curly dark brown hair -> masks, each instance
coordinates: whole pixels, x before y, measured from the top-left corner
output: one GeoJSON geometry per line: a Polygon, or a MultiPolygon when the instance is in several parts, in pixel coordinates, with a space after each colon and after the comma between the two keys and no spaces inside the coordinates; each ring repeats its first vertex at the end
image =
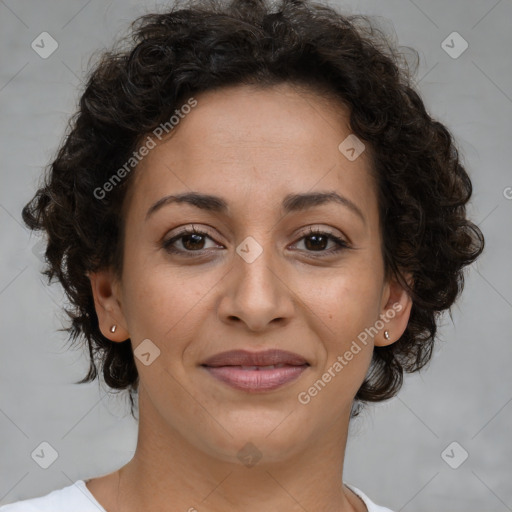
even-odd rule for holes
{"type": "Polygon", "coordinates": [[[396,396],[402,385],[404,372],[412,373],[424,367],[431,359],[439,315],[452,306],[464,287],[463,267],[473,262],[483,251],[484,237],[478,227],[466,218],[466,205],[472,193],[472,184],[459,158],[452,136],[444,125],[430,117],[412,83],[410,71],[403,54],[367,16],[344,16],[328,6],[303,0],[282,0],[279,5],[263,0],[235,0],[228,4],[215,0],[192,0],[164,12],[147,14],[134,21],[126,43],[105,52],[89,74],[77,111],[68,124],[68,133],[53,162],[48,166],[44,184],[23,210],[23,220],[33,230],[45,230],[47,238],[45,275],[50,283],[55,276],[63,286],[69,300],[69,340],[87,342],[90,358],[89,372],[78,384],[96,380],[99,364],[106,384],[116,390],[128,389],[132,410],[139,380],[130,340],[115,344],[100,333],[88,272],[111,267],[120,277],[123,263],[123,206],[135,171],[100,200],[95,193],[130,157],[146,136],[163,122],[191,95],[225,86],[248,84],[264,87],[285,83],[306,87],[326,98],[334,98],[350,108],[350,129],[371,149],[372,171],[376,178],[386,277],[394,276],[412,296],[413,304],[407,328],[399,340],[389,346],[375,347],[369,371],[355,398],[352,416],[356,416],[364,402],[376,402],[396,396]],[[404,278],[407,274],[413,277],[410,287],[404,278]]]}

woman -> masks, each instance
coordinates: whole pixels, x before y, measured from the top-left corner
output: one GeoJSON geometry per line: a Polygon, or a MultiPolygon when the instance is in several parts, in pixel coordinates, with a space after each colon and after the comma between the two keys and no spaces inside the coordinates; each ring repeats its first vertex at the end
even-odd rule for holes
{"type": "Polygon", "coordinates": [[[47,232],[47,276],[59,278],[72,304],[70,338],[86,338],[92,363],[84,383],[98,377],[97,358],[106,383],[114,389],[126,389],[138,399],[139,431],[134,459],[113,473],[86,480],[44,496],[1,507],[2,511],[130,512],[139,510],[232,511],[386,511],[356,487],[343,482],[343,463],[349,423],[365,403],[390,399],[400,390],[404,372],[418,372],[431,358],[439,313],[450,308],[463,289],[463,269],[483,252],[483,234],[465,215],[472,188],[447,129],[428,115],[397,54],[379,34],[323,5],[287,0],[276,7],[256,0],[240,0],[228,5],[199,2],[136,20],[132,46],[105,54],[91,74],[77,114],[44,185],[22,212],[28,227],[47,232]]]}

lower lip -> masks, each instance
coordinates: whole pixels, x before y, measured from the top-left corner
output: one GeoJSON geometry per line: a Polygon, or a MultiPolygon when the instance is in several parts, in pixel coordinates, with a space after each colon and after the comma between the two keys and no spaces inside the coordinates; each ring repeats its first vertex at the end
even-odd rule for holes
{"type": "Polygon", "coordinates": [[[297,379],[308,367],[308,365],[300,366],[286,366],[278,368],[262,370],[245,370],[240,367],[234,366],[212,367],[204,367],[212,376],[237,389],[249,392],[268,391],[276,389],[284,385],[297,379]]]}

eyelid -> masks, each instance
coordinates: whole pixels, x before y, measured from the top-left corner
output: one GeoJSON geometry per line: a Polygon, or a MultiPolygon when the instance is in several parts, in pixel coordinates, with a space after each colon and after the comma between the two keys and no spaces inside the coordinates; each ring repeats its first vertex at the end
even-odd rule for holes
{"type": "MultiPolygon", "coordinates": [[[[338,235],[334,230],[334,228],[320,226],[315,224],[304,227],[294,236],[301,236],[301,237],[312,234],[325,234],[340,238],[348,238],[340,232],[338,235]]],[[[340,230],[335,230],[338,232],[340,230]]]]}
{"type": "MultiPolygon", "coordinates": [[[[216,240],[216,236],[212,235],[207,229],[201,228],[197,228],[193,223],[192,225],[188,225],[178,228],[177,227],[178,231],[174,233],[169,237],[164,236],[160,244],[166,249],[172,246],[172,244],[183,237],[188,235],[197,234],[202,236],[207,237],[219,245],[224,245],[216,240]]],[[[197,251],[186,251],[178,250],[177,252],[182,253],[192,253],[194,252],[199,253],[202,251],[207,251],[210,249],[202,249],[197,251]]]]}
{"type": "Polygon", "coordinates": [[[331,228],[323,228],[316,226],[308,226],[305,231],[300,232],[296,241],[291,245],[295,245],[297,244],[309,236],[318,235],[325,236],[336,244],[338,248],[321,251],[306,251],[307,254],[312,257],[319,257],[336,254],[343,250],[352,248],[352,245],[348,238],[343,235],[338,235],[331,231],[331,228]],[[316,252],[318,256],[315,255],[316,252]]]}

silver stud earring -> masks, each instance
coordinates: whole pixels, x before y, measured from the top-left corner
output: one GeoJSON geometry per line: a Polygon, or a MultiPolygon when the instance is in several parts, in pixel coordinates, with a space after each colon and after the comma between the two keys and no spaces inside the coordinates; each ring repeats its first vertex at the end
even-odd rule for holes
{"type": "Polygon", "coordinates": [[[115,333],[117,327],[116,325],[112,325],[111,329],[110,327],[110,332],[113,333],[115,333]]]}
{"type": "Polygon", "coordinates": [[[386,329],[384,332],[384,336],[386,340],[389,340],[390,338],[389,332],[386,329]]]}

